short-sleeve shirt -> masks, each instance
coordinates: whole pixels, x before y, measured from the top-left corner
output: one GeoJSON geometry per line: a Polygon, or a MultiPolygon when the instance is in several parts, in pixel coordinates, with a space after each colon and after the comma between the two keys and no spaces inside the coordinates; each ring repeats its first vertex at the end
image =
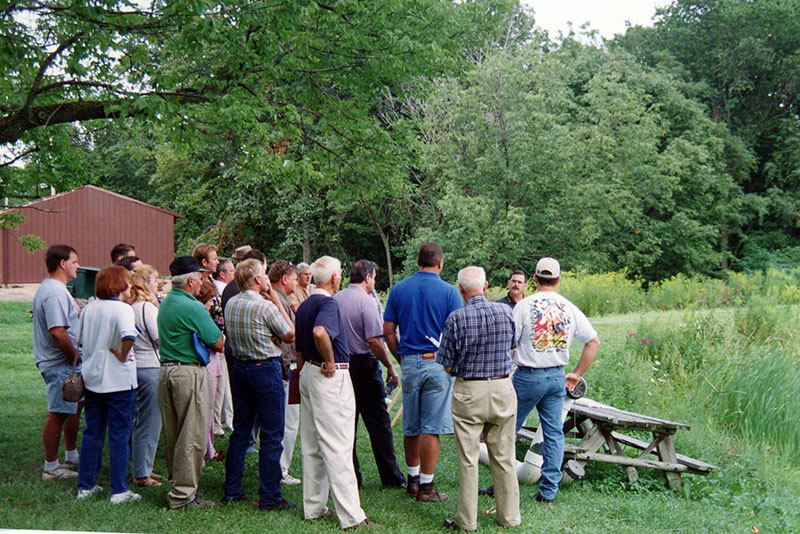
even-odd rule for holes
{"type": "Polygon", "coordinates": [[[309,284],[304,288],[298,284],[295,289],[291,294],[287,295],[287,300],[290,306],[298,306],[308,298],[312,293],[315,288],[315,284],[309,284]]]}
{"type": "Polygon", "coordinates": [[[392,288],[388,298],[384,315],[384,320],[398,325],[400,330],[399,355],[417,354],[436,351],[437,347],[428,337],[438,341],[448,315],[462,306],[462,300],[458,291],[454,286],[445,282],[434,272],[419,271],[413,275],[398,283],[392,288]]]}
{"type": "MultiPolygon", "coordinates": [[[[295,342],[290,343],[282,342],[280,346],[280,349],[282,357],[282,362],[285,368],[292,363],[297,363],[295,342]]],[[[289,303],[287,295],[279,288],[272,286],[284,311],[291,321],[291,326],[294,328],[295,312],[293,312],[289,303]]]]}
{"type": "Polygon", "coordinates": [[[596,337],[597,333],[583,313],[566,298],[555,292],[538,292],[520,301],[514,309],[513,315],[515,324],[517,345],[516,358],[518,366],[541,368],[563,366],[569,364],[569,348],[573,338],[585,343],[596,337]]]}
{"type": "Polygon", "coordinates": [[[83,369],[82,371],[85,387],[94,393],[108,393],[129,390],[137,387],[136,363],[133,358],[123,363],[108,349],[120,350],[122,341],[127,340],[134,341],[137,335],[133,307],[116,299],[99,299],[91,302],[85,306],[82,312],[80,337],[82,348],[83,369]]]}
{"type": "Polygon", "coordinates": [[[360,286],[352,284],[345,289],[339,292],[333,297],[338,303],[346,334],[347,342],[351,354],[372,354],[366,339],[382,336],[383,330],[379,306],[375,298],[369,294],[360,286]]]}
{"type": "Polygon", "coordinates": [[[313,330],[315,326],[321,326],[325,328],[332,342],[335,363],[349,363],[349,354],[344,325],[341,317],[338,303],[325,290],[315,289],[310,297],[303,302],[297,310],[295,319],[296,325],[296,351],[301,354],[304,361],[314,361],[320,363],[324,361],[315,344],[313,330]]]}
{"type": "Polygon", "coordinates": [[[225,311],[225,324],[236,359],[244,360],[263,360],[281,357],[281,351],[271,339],[273,335],[284,337],[292,328],[286,323],[275,304],[266,300],[253,290],[246,290],[232,298],[227,304],[225,311]]]}
{"type": "Polygon", "coordinates": [[[199,339],[208,346],[214,345],[221,336],[220,331],[214,322],[205,306],[183,289],[173,288],[161,304],[158,315],[157,324],[158,325],[161,362],[177,362],[193,364],[201,362],[194,349],[192,334],[196,333],[199,339]]]}
{"type": "Polygon", "coordinates": [[[52,327],[64,327],[73,344],[77,347],[79,323],[79,311],[65,284],[52,278],[45,278],[35,293],[33,304],[33,350],[36,364],[40,372],[65,364],[72,364],[55,343],[49,331],[52,327]]]}
{"type": "Polygon", "coordinates": [[[470,298],[464,307],[451,313],[446,321],[442,336],[442,341],[436,356],[436,361],[446,367],[452,367],[451,374],[465,378],[489,378],[507,375],[511,372],[512,366],[511,351],[515,346],[515,328],[510,307],[502,304],[488,301],[483,295],[477,295],[470,298]]]}

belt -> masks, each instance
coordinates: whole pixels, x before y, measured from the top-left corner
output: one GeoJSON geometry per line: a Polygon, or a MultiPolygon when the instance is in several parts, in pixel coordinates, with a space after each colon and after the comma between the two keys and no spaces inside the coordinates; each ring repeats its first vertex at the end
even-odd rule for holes
{"type": "Polygon", "coordinates": [[[161,367],[184,366],[203,366],[203,364],[199,363],[191,363],[172,361],[166,361],[168,362],[163,362],[161,363],[161,367]]]}
{"type": "Polygon", "coordinates": [[[507,374],[504,375],[485,378],[483,377],[467,377],[469,378],[462,377],[462,380],[467,381],[482,381],[480,380],[486,381],[499,380],[508,378],[510,376],[507,374]]]}
{"type": "Polygon", "coordinates": [[[365,353],[363,354],[350,354],[350,357],[353,358],[370,359],[377,360],[377,357],[373,354],[369,353],[365,353]]]}
{"type": "Polygon", "coordinates": [[[234,365],[243,366],[260,366],[272,362],[272,360],[277,359],[274,357],[261,360],[245,360],[237,359],[234,363],[234,365]]]}
{"type": "MultiPolygon", "coordinates": [[[[334,365],[335,369],[349,369],[349,363],[335,363],[334,365]]],[[[322,367],[322,362],[318,362],[313,360],[307,360],[307,363],[309,363],[318,367],[322,367]]]]}

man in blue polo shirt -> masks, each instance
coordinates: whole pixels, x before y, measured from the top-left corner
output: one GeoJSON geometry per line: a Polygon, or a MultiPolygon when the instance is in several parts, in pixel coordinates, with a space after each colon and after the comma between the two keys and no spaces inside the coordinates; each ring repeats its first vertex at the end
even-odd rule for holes
{"type": "Polygon", "coordinates": [[[384,336],[390,350],[400,363],[402,369],[404,445],[408,473],[407,494],[416,496],[418,502],[432,502],[446,500],[448,496],[436,490],[433,480],[440,449],[439,434],[453,434],[451,407],[453,379],[434,358],[447,315],[463,306],[458,289],[440,279],[443,263],[443,251],[436,242],[426,242],[421,245],[417,260],[419,271],[412,276],[396,284],[389,295],[384,316],[384,336]],[[400,332],[399,341],[396,331],[398,325],[400,332]]]}

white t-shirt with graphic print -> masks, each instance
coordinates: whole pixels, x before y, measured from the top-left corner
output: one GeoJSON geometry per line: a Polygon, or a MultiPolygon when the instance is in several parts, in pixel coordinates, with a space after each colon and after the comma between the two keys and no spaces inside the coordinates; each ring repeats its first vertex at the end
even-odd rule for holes
{"type": "Polygon", "coordinates": [[[583,313],[566,298],[555,292],[538,292],[523,299],[515,306],[513,313],[517,346],[515,356],[517,366],[540,368],[569,365],[569,349],[573,338],[585,343],[596,337],[597,333],[583,313]]]}

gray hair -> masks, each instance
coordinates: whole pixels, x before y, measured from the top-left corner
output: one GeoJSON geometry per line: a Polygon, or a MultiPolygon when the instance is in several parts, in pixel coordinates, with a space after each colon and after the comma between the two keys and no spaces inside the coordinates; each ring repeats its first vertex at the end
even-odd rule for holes
{"type": "Polygon", "coordinates": [[[469,292],[479,290],[483,290],[486,280],[485,272],[483,268],[476,266],[469,266],[460,270],[458,274],[458,284],[462,287],[465,292],[469,292]]]}
{"type": "Polygon", "coordinates": [[[296,266],[298,273],[299,274],[308,270],[311,268],[309,264],[305,262],[301,262],[296,265],[296,266]]]}
{"type": "Polygon", "coordinates": [[[174,276],[171,279],[172,287],[175,288],[182,289],[187,285],[189,280],[193,278],[198,278],[199,274],[195,272],[191,273],[187,273],[182,275],[174,276]]]}
{"type": "Polygon", "coordinates": [[[313,279],[317,285],[327,284],[335,273],[341,273],[341,261],[331,256],[322,256],[315,261],[310,267],[313,279]]]}

